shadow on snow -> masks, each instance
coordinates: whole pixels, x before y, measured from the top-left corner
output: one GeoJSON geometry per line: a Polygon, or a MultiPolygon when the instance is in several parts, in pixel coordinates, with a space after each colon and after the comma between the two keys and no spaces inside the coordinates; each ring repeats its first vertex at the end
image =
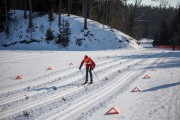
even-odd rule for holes
{"type": "Polygon", "coordinates": [[[157,91],[158,90],[167,88],[176,86],[180,85],[180,82],[176,82],[176,83],[167,84],[159,86],[158,86],[144,90],[142,91],[144,92],[157,91]]]}

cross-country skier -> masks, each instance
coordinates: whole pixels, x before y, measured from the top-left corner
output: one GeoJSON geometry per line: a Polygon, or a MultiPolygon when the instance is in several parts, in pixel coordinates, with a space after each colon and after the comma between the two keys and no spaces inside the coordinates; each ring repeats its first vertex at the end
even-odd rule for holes
{"type": "Polygon", "coordinates": [[[95,63],[91,58],[86,55],[85,56],[80,65],[79,69],[81,69],[81,68],[85,61],[86,65],[86,79],[84,84],[86,84],[88,81],[88,71],[90,74],[90,83],[88,84],[92,84],[93,82],[92,71],[95,67],[95,63]]]}

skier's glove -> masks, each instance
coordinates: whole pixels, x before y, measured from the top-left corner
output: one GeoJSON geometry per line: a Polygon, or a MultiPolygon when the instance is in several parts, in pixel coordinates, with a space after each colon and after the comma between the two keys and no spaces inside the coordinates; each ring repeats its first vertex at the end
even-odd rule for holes
{"type": "Polygon", "coordinates": [[[81,67],[78,68],[81,70],[81,67]]]}

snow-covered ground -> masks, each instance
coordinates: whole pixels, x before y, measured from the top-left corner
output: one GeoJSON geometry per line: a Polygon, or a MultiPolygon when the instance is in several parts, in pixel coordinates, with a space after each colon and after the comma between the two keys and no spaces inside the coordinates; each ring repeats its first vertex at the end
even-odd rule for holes
{"type": "MultiPolygon", "coordinates": [[[[36,27],[32,35],[33,39],[40,40],[40,43],[25,44],[21,44],[22,40],[30,40],[30,33],[27,32],[28,20],[23,19],[23,11],[16,11],[16,15],[15,24],[11,24],[11,31],[8,36],[1,32],[0,35],[0,89],[0,120],[26,120],[32,120],[36,119],[41,120],[50,120],[54,119],[61,120],[180,120],[180,51],[154,49],[154,48],[145,49],[138,45],[136,40],[119,31],[110,28],[94,21],[88,19],[88,30],[82,32],[83,24],[83,18],[72,15],[69,17],[62,15],[63,19],[69,21],[71,30],[70,43],[67,48],[63,48],[52,42],[48,44],[45,40],[45,35],[46,31],[49,27],[48,16],[34,17],[33,22],[36,27]],[[96,67],[93,72],[94,84],[82,86],[84,81],[85,69],[83,65],[82,72],[78,69],[81,61],[85,55],[89,55],[96,63],[96,67]],[[111,108],[120,109],[120,114],[106,114],[111,108]],[[77,39],[83,39],[81,47],[76,44],[77,39]],[[138,92],[130,92],[136,87],[141,90],[138,92]],[[2,44],[11,44],[9,47],[3,47],[2,44]],[[50,66],[53,70],[47,70],[50,66]],[[143,79],[148,75],[150,78],[143,79]],[[21,79],[16,79],[18,75],[21,79]],[[89,36],[85,36],[88,32],[89,36]],[[16,43],[14,46],[11,43],[16,43]]],[[[58,16],[55,16],[55,21],[53,21],[51,28],[56,36],[58,32],[58,16]]]]}
{"type": "Polygon", "coordinates": [[[153,46],[153,41],[155,40],[149,39],[144,38],[140,40],[139,43],[139,44],[145,48],[152,48],[153,46]]]}
{"type": "MultiPolygon", "coordinates": [[[[123,49],[119,50],[86,51],[14,51],[6,50],[0,51],[0,75],[1,79],[0,90],[0,119],[34,119],[49,120],[53,119],[62,120],[144,120],[179,120],[180,118],[180,51],[173,52],[169,50],[149,49],[140,50],[128,49],[123,49]],[[94,71],[97,75],[98,79],[93,72],[94,84],[87,86],[80,86],[84,81],[83,76],[78,67],[85,54],[90,55],[97,65],[94,71]],[[117,107],[121,110],[120,114],[108,115],[106,113],[111,107],[117,107]],[[141,91],[139,92],[130,92],[137,86],[141,91]],[[15,78],[19,75],[23,76],[19,81],[15,78]],[[142,79],[147,75],[151,77],[147,79],[142,79]],[[54,70],[46,70],[50,67],[54,70]],[[53,89],[54,85],[57,89],[53,89]]],[[[85,73],[84,67],[82,71],[84,75],[85,73]]]]}

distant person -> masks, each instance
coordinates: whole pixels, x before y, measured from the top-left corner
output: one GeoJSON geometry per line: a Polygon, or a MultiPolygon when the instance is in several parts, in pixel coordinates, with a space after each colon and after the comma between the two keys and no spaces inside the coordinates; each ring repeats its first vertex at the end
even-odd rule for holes
{"type": "Polygon", "coordinates": [[[90,74],[90,83],[88,84],[92,84],[93,82],[92,71],[95,67],[95,63],[91,58],[86,55],[85,56],[80,65],[79,69],[81,69],[81,68],[83,65],[85,61],[86,65],[86,78],[84,79],[86,79],[84,83],[85,85],[88,81],[88,71],[90,74]]]}
{"type": "Polygon", "coordinates": [[[172,41],[172,46],[174,52],[175,50],[175,44],[176,38],[174,37],[172,41]]]}
{"type": "Polygon", "coordinates": [[[173,51],[175,51],[175,45],[173,45],[173,51]]]}

